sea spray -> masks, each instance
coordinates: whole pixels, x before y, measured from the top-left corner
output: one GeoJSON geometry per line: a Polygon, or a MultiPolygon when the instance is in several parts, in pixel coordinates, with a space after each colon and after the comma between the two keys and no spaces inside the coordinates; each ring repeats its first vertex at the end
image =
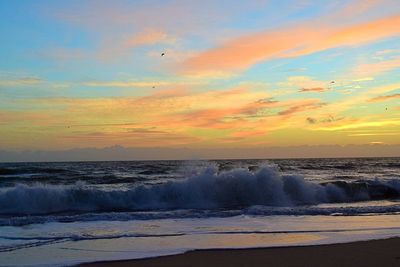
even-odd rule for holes
{"type": "Polygon", "coordinates": [[[25,184],[17,184],[11,187],[4,187],[0,189],[0,214],[26,215],[51,214],[74,212],[106,212],[190,209],[239,209],[257,205],[275,207],[288,207],[326,203],[351,202],[363,200],[395,198],[400,196],[400,181],[396,180],[388,181],[372,180],[347,182],[341,181],[320,183],[308,181],[301,176],[280,174],[275,168],[264,166],[253,172],[245,169],[235,169],[221,172],[214,166],[204,168],[199,172],[185,179],[170,181],[161,184],[145,185],[139,185],[132,188],[105,189],[79,182],[69,185],[56,185],[37,183],[29,185],[25,184]]]}

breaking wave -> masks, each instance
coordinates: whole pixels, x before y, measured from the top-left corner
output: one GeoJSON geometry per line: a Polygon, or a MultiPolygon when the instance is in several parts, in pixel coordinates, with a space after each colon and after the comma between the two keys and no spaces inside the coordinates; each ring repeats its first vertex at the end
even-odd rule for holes
{"type": "Polygon", "coordinates": [[[327,183],[319,183],[307,181],[302,177],[291,175],[280,175],[274,168],[263,167],[254,172],[242,169],[237,169],[219,173],[217,168],[208,167],[196,175],[186,179],[171,181],[165,183],[152,185],[141,185],[133,188],[115,189],[107,189],[91,186],[81,182],[70,185],[53,185],[36,183],[32,185],[21,184],[0,189],[0,215],[29,215],[52,214],[75,212],[106,212],[135,211],[151,211],[185,209],[207,210],[220,209],[240,209],[253,206],[288,207],[294,207],[324,203],[336,203],[396,198],[400,197],[400,180],[370,180],[351,182],[340,181],[327,183]]]}

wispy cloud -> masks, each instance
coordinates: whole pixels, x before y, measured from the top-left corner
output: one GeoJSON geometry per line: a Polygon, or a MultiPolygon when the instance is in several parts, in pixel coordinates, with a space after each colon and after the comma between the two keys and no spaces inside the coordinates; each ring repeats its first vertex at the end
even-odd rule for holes
{"type": "Polygon", "coordinates": [[[313,124],[317,123],[317,120],[316,119],[311,117],[307,117],[306,119],[308,123],[313,124]]]}
{"type": "Polygon", "coordinates": [[[297,90],[300,92],[320,92],[328,90],[330,85],[329,83],[322,81],[315,80],[314,78],[307,76],[289,76],[286,81],[279,82],[277,85],[280,87],[297,88],[301,88],[297,90]]]}
{"type": "Polygon", "coordinates": [[[160,81],[149,82],[143,81],[86,81],[88,82],[83,82],[82,85],[90,87],[150,87],[161,86],[170,85],[171,83],[172,82],[160,81]]]}
{"type": "Polygon", "coordinates": [[[24,77],[22,78],[6,80],[0,80],[0,87],[10,87],[27,86],[36,85],[42,82],[43,82],[40,78],[34,77],[24,77]]]}
{"type": "Polygon", "coordinates": [[[55,2],[20,5],[7,4],[9,12],[3,18],[10,33],[5,39],[5,47],[13,47],[3,51],[0,79],[0,145],[14,148],[35,147],[58,148],[91,145],[97,147],[119,143],[126,145],[160,146],[179,145],[203,147],[233,146],[242,147],[266,144],[294,146],[312,142],[316,144],[344,144],[379,141],[392,144],[398,142],[394,135],[385,134],[375,139],[373,134],[399,133],[399,84],[397,78],[400,67],[399,49],[400,27],[399,5],[397,0],[303,1],[292,0],[279,4],[266,0],[229,2],[225,1],[158,1],[150,1],[84,2],[55,2]],[[29,30],[44,34],[24,36],[31,40],[23,43],[19,34],[10,34],[29,30]],[[24,23],[11,16],[22,8],[25,12],[24,23]]]}
{"type": "Polygon", "coordinates": [[[389,93],[400,88],[400,83],[395,83],[391,84],[388,84],[371,88],[370,89],[361,91],[356,94],[354,94],[343,99],[341,101],[330,103],[324,108],[326,112],[330,112],[332,114],[337,114],[345,111],[352,108],[358,104],[362,104],[369,101],[373,97],[378,96],[382,94],[389,93]]]}
{"type": "Polygon", "coordinates": [[[324,92],[328,90],[327,88],[317,87],[313,87],[315,88],[303,88],[299,89],[299,92],[324,92]]]}
{"type": "MultiPolygon", "coordinates": [[[[235,87],[230,89],[199,92],[184,89],[158,90],[143,97],[87,99],[83,98],[54,98],[30,100],[20,100],[32,106],[39,105],[50,118],[45,120],[31,118],[29,123],[33,126],[45,129],[53,129],[69,140],[84,142],[85,138],[92,141],[107,142],[119,138],[127,138],[133,142],[142,135],[144,142],[156,141],[162,144],[172,143],[172,137],[179,139],[196,142],[200,140],[216,140],[214,136],[237,138],[241,140],[253,138],[275,130],[287,127],[288,125],[297,126],[301,125],[301,121],[295,116],[301,116],[306,112],[325,107],[319,99],[275,100],[264,92],[253,91],[245,87],[235,87]],[[167,136],[165,143],[161,141],[161,136],[167,136]]],[[[180,143],[176,139],[176,144],[180,143]]]]}
{"type": "Polygon", "coordinates": [[[175,80],[163,80],[155,79],[152,81],[149,79],[145,80],[135,80],[131,81],[127,80],[102,81],[97,80],[90,81],[86,81],[79,84],[89,87],[119,87],[123,88],[128,87],[126,88],[133,87],[148,87],[155,88],[169,86],[190,86],[203,84],[203,85],[207,83],[207,81],[201,80],[191,80],[187,79],[175,80]]]}
{"type": "Polygon", "coordinates": [[[400,133],[392,133],[382,132],[384,133],[380,132],[376,132],[372,133],[362,133],[350,134],[347,136],[352,136],[356,137],[363,136],[393,136],[400,135],[400,133]]]}
{"type": "Polygon", "coordinates": [[[393,99],[398,98],[400,98],[400,93],[398,94],[389,95],[379,96],[375,97],[370,99],[369,102],[379,102],[393,99]]]}
{"type": "Polygon", "coordinates": [[[307,117],[306,120],[308,123],[312,125],[317,124],[328,124],[335,123],[339,121],[341,121],[345,119],[344,117],[334,117],[333,115],[329,114],[327,115],[316,117],[307,117]]]}
{"type": "Polygon", "coordinates": [[[270,31],[247,35],[229,41],[219,47],[210,49],[200,53],[186,60],[183,65],[184,72],[194,73],[201,72],[212,72],[217,70],[236,71],[243,70],[258,62],[270,59],[277,58],[297,57],[336,47],[345,46],[355,46],[374,41],[399,34],[400,16],[391,16],[348,26],[328,25],[322,25],[316,30],[315,24],[307,22],[295,27],[289,27],[270,31]]]}
{"type": "Polygon", "coordinates": [[[172,44],[176,41],[175,38],[170,37],[164,32],[160,30],[153,29],[149,29],[139,33],[131,37],[127,38],[126,42],[126,46],[131,47],[139,46],[144,45],[151,45],[159,43],[167,43],[172,44]]]}
{"type": "Polygon", "coordinates": [[[327,131],[347,130],[348,129],[368,128],[380,127],[389,126],[400,126],[400,121],[396,120],[382,120],[384,121],[380,121],[360,122],[354,122],[356,123],[337,125],[339,126],[323,127],[317,128],[318,130],[327,131]]]}
{"type": "Polygon", "coordinates": [[[353,71],[354,75],[361,76],[376,76],[381,74],[387,72],[400,68],[400,57],[398,58],[390,59],[372,63],[368,63],[357,65],[353,71]]]}
{"type": "Polygon", "coordinates": [[[311,101],[299,105],[295,105],[288,108],[278,113],[280,115],[291,115],[297,113],[311,110],[320,108],[327,104],[323,103],[320,103],[320,101],[311,100],[311,101]]]}

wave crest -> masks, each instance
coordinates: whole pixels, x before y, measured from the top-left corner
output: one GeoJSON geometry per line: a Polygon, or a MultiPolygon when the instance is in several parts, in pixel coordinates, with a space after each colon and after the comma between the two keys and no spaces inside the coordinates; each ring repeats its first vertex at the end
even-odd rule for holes
{"type": "Polygon", "coordinates": [[[237,169],[220,173],[216,168],[208,167],[198,174],[187,179],[171,181],[162,184],[150,185],[143,185],[128,189],[108,190],[87,185],[79,182],[72,185],[55,185],[41,184],[29,185],[19,184],[13,187],[0,189],[0,214],[28,215],[33,214],[47,214],[69,212],[135,211],[182,209],[229,209],[247,207],[256,205],[282,207],[338,202],[349,202],[363,200],[393,198],[400,197],[400,181],[396,180],[386,181],[376,180],[368,181],[320,183],[310,182],[299,176],[282,176],[272,168],[263,167],[255,172],[242,169],[237,169]]]}

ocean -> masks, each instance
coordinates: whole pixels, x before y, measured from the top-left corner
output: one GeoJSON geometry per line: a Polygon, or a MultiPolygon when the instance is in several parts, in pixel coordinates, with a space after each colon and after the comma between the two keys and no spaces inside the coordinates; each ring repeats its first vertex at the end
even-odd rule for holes
{"type": "Polygon", "coordinates": [[[188,250],[215,248],[240,248],[321,244],[400,236],[400,158],[353,158],[349,159],[298,159],[252,160],[83,162],[41,163],[0,163],[0,266],[61,266],[93,261],[139,258],[180,253],[188,250]]]}

